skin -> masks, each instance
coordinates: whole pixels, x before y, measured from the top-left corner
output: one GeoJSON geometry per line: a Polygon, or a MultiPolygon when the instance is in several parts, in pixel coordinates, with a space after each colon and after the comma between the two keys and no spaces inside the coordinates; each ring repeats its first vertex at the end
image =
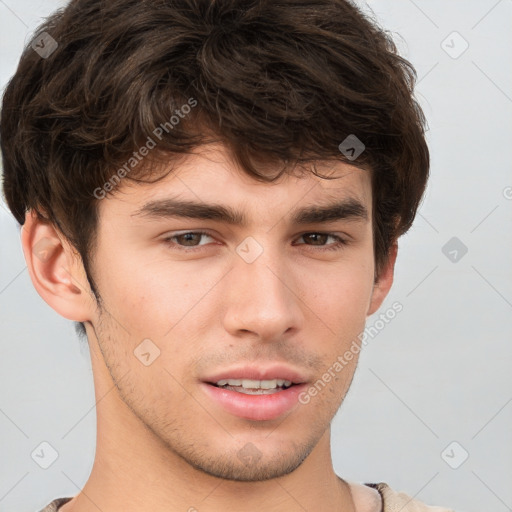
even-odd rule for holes
{"type": "Polygon", "coordinates": [[[286,175],[276,184],[260,184],[235,167],[222,146],[213,145],[189,156],[164,179],[152,184],[138,184],[125,179],[113,195],[99,201],[98,242],[92,259],[92,274],[102,299],[101,308],[94,300],[80,259],[68,242],[52,225],[41,222],[29,211],[22,232],[22,244],[30,275],[39,294],[60,316],[86,324],[94,377],[97,421],[97,449],[92,472],[83,490],[61,509],[65,512],[198,511],[287,511],[321,510],[371,512],[380,510],[375,490],[340,480],[331,463],[330,423],[350,387],[358,355],[306,405],[299,404],[275,420],[248,420],[229,413],[203,393],[201,378],[244,361],[255,365],[278,361],[298,370],[314,384],[364,329],[366,318],[380,307],[392,284],[397,245],[393,245],[386,268],[375,283],[371,217],[372,195],[369,172],[343,162],[330,162],[329,169],[335,180],[324,180],[311,174],[299,177],[286,175]],[[146,201],[171,197],[232,206],[245,212],[250,224],[244,228],[213,220],[138,217],[133,215],[146,201]],[[328,223],[299,226],[289,223],[293,208],[349,197],[358,199],[370,212],[369,220],[343,219],[328,223]],[[264,250],[254,262],[248,263],[234,250],[250,235],[264,250]],[[143,339],[151,339],[161,354],[147,367],[133,353],[143,339]],[[334,233],[350,241],[332,252],[323,249],[336,243],[330,236],[315,240],[302,234],[334,233]],[[174,246],[162,238],[187,231],[205,230],[212,236],[174,239],[174,246]],[[260,457],[249,464],[237,454],[250,442],[260,457]],[[48,257],[39,259],[33,250],[44,238],[51,240],[48,257]],[[182,250],[195,247],[201,250],[188,254],[182,250]]]}

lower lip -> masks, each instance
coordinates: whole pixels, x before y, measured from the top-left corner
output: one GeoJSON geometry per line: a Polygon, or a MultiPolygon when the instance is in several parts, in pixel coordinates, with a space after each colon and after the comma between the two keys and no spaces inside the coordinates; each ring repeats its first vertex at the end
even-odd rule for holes
{"type": "Polygon", "coordinates": [[[298,384],[284,390],[270,394],[251,395],[220,388],[208,383],[201,383],[202,387],[210,398],[229,413],[242,418],[259,421],[270,420],[276,419],[293,408],[298,403],[298,396],[305,388],[307,384],[298,384]]]}

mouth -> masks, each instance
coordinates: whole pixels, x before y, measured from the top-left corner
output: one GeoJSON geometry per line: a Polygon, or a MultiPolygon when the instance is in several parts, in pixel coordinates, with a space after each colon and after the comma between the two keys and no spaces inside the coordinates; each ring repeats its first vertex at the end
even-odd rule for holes
{"type": "Polygon", "coordinates": [[[291,381],[284,379],[252,380],[253,379],[222,379],[214,383],[210,383],[215,387],[249,395],[267,395],[277,393],[285,390],[294,385],[291,381]]]}
{"type": "Polygon", "coordinates": [[[256,421],[274,420],[289,412],[298,404],[298,396],[307,386],[308,379],[303,375],[287,366],[278,364],[267,368],[259,367],[236,367],[208,377],[202,380],[201,388],[214,407],[218,407],[225,413],[245,419],[256,421]]]}

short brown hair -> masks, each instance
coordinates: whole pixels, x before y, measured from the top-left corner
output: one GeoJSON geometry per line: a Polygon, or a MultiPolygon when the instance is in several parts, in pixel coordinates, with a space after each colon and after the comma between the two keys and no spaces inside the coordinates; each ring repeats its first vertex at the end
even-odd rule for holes
{"type": "Polygon", "coordinates": [[[154,174],[151,165],[125,167],[134,152],[155,137],[155,128],[164,126],[155,151],[145,158],[145,164],[163,157],[177,159],[203,144],[217,140],[225,144],[236,163],[254,179],[269,183],[294,167],[318,160],[333,159],[355,164],[372,172],[374,243],[376,278],[385,263],[392,243],[410,228],[426,186],[429,170],[429,152],[424,136],[426,120],[413,95],[416,73],[413,66],[399,55],[391,36],[351,2],[342,0],[74,0],[51,16],[36,31],[39,47],[29,43],[22,54],[18,69],[5,90],[0,125],[5,200],[20,225],[29,208],[60,229],[80,254],[93,291],[98,296],[89,270],[97,224],[98,190],[111,183],[114,170],[124,168],[131,171],[127,179],[140,180],[154,174]],[[355,162],[339,146],[349,135],[365,145],[355,162]],[[285,164],[277,175],[254,163],[285,164]],[[45,54],[35,50],[43,47],[53,51],[45,54]],[[180,111],[178,123],[170,121],[180,111]]]}

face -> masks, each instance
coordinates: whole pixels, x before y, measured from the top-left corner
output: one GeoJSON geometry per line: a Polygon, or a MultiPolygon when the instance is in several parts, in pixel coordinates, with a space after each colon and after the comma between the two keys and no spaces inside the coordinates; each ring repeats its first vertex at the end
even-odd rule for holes
{"type": "Polygon", "coordinates": [[[285,175],[278,183],[261,184],[234,168],[221,148],[213,147],[187,159],[161,181],[149,185],[124,181],[116,194],[99,201],[98,241],[91,270],[103,304],[91,315],[88,331],[93,330],[103,357],[123,401],[170,452],[208,474],[232,480],[261,480],[281,476],[294,470],[311,453],[327,429],[348,390],[357,362],[357,355],[339,371],[331,371],[335,362],[357,341],[368,315],[383,297],[375,297],[370,174],[340,161],[327,167],[336,179],[325,180],[310,173],[302,176],[285,175]],[[173,205],[171,200],[201,203],[202,209],[173,205]],[[341,204],[327,220],[317,210],[341,204]],[[205,205],[223,206],[222,212],[206,210],[205,205]],[[235,217],[231,223],[224,216],[229,210],[235,217]],[[315,397],[308,393],[317,382],[315,397]],[[178,216],[187,211],[190,217],[178,216]]]}

